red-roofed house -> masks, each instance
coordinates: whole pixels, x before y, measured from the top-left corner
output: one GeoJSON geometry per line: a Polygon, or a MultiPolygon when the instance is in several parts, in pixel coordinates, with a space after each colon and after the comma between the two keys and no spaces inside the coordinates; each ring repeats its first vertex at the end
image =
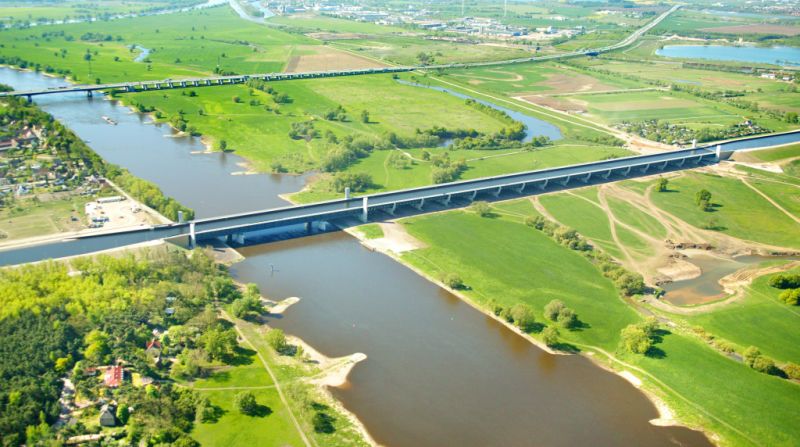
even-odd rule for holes
{"type": "Polygon", "coordinates": [[[115,365],[107,368],[104,374],[104,384],[108,387],[113,388],[117,388],[122,384],[124,375],[124,371],[122,365],[115,365]]]}

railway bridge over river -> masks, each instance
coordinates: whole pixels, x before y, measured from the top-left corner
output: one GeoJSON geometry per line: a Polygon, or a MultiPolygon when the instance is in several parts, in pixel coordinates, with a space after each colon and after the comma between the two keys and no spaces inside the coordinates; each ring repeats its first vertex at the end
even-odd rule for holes
{"type": "Polygon", "coordinates": [[[641,155],[449,183],[307,204],[195,220],[124,231],[54,241],[32,246],[0,251],[0,265],[10,265],[83,254],[155,240],[181,238],[191,245],[220,238],[243,245],[246,236],[266,231],[281,232],[293,231],[301,236],[313,233],[315,229],[325,230],[332,222],[365,222],[375,219],[386,219],[398,213],[417,214],[462,206],[480,198],[484,200],[497,200],[620,180],[662,172],[688,169],[719,162],[735,151],[776,146],[800,141],[800,130],[785,133],[745,138],[715,145],[646,155],[641,155]]]}

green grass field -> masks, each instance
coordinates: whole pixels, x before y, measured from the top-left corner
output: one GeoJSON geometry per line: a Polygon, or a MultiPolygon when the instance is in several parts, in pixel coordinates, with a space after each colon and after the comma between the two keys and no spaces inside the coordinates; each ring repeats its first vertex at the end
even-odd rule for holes
{"type": "MultiPolygon", "coordinates": [[[[522,217],[536,214],[527,199],[493,205],[497,218],[481,218],[464,210],[401,220],[409,233],[426,243],[429,247],[405,253],[403,260],[435,277],[454,272],[466,279],[466,297],[483,306],[492,299],[504,305],[527,302],[539,311],[551,298],[561,299],[577,312],[580,319],[588,324],[588,328],[577,332],[561,331],[563,338],[584,350],[593,351],[602,348],[595,356],[614,368],[628,370],[642,379],[646,387],[664,400],[680,419],[696,427],[703,427],[720,436],[719,444],[729,446],[776,445],[790,446],[800,434],[800,430],[792,421],[794,408],[800,403],[800,387],[785,380],[757,372],[717,352],[695,337],[677,332],[665,332],[657,346],[659,356],[642,356],[621,353],[616,347],[620,327],[641,318],[617,293],[596,268],[576,253],[555,243],[544,234],[522,224],[522,217]],[[472,244],[463,244],[467,238],[472,244]]],[[[593,192],[587,191],[580,195],[591,199],[593,192]]],[[[730,331],[741,329],[731,325],[730,331]]]]}
{"type": "Polygon", "coordinates": [[[5,235],[0,242],[5,242],[63,232],[79,230],[85,228],[84,209],[85,203],[94,199],[85,197],[62,199],[33,203],[29,200],[23,200],[11,209],[5,208],[0,211],[0,235],[5,235]],[[76,217],[78,221],[71,221],[72,216],[76,217]]]}
{"type": "Polygon", "coordinates": [[[688,173],[670,182],[670,192],[652,195],[653,203],[696,227],[705,227],[713,218],[721,232],[741,239],[784,247],[800,248],[800,225],[787,216],[742,182],[736,179],[696,173],[688,173]],[[713,212],[702,211],[695,203],[695,194],[702,189],[712,192],[713,212]]]}
{"type": "MultiPolygon", "coordinates": [[[[738,344],[742,349],[752,345],[757,347],[765,354],[781,362],[792,362],[800,364],[800,336],[796,329],[800,321],[800,309],[785,304],[777,298],[781,290],[767,286],[767,282],[772,275],[765,275],[756,279],[746,289],[743,297],[723,307],[710,312],[686,316],[685,320],[694,325],[700,325],[710,333],[738,344]]],[[[795,269],[789,273],[800,273],[800,269],[795,269]]]]}
{"type": "Polygon", "coordinates": [[[286,26],[295,29],[300,29],[306,32],[320,32],[366,34],[388,34],[401,33],[405,31],[404,29],[395,27],[379,25],[367,22],[359,22],[355,21],[323,16],[304,16],[290,15],[288,16],[275,16],[268,19],[268,23],[286,26]]]}

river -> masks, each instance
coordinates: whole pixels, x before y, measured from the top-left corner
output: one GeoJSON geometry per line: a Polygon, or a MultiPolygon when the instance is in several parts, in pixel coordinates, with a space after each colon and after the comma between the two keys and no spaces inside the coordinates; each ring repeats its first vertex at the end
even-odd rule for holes
{"type": "MultiPolygon", "coordinates": [[[[702,434],[681,427],[657,427],[647,422],[659,415],[645,396],[620,377],[605,371],[581,356],[556,356],[548,354],[390,258],[363,248],[356,240],[343,233],[330,233],[311,237],[242,248],[246,260],[234,266],[233,272],[241,281],[258,283],[266,294],[275,298],[299,296],[301,301],[271,323],[301,337],[329,357],[363,351],[369,358],[355,367],[346,386],[332,390],[348,409],[360,418],[376,441],[392,446],[487,446],[646,445],[650,446],[711,445],[702,434]]],[[[300,190],[306,177],[259,175],[230,175],[240,169],[241,159],[231,154],[192,154],[205,149],[197,138],[175,138],[168,127],[153,125],[150,119],[104,99],[77,94],[38,99],[41,106],[71,128],[104,158],[158,184],[168,195],[195,209],[200,217],[283,205],[279,193],[300,190]],[[115,127],[101,118],[105,115],[120,123],[115,127]]],[[[0,82],[19,88],[62,86],[63,80],[2,68],[0,82]]]]}

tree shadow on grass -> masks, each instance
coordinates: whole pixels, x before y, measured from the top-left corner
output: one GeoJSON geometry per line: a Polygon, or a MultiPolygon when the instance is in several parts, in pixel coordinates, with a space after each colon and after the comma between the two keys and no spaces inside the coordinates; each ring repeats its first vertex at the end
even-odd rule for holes
{"type": "Polygon", "coordinates": [[[266,405],[258,404],[250,415],[254,417],[260,417],[262,418],[268,416],[273,413],[272,409],[266,405]]]}
{"type": "Polygon", "coordinates": [[[553,345],[549,347],[557,351],[574,354],[581,352],[580,348],[572,344],[564,342],[560,342],[553,345]]]}
{"type": "Polygon", "coordinates": [[[206,412],[202,415],[203,417],[202,422],[212,424],[218,422],[228,411],[217,405],[209,404],[207,407],[206,412]]]}
{"type": "Polygon", "coordinates": [[[256,355],[256,351],[238,346],[234,349],[234,354],[227,359],[225,363],[228,365],[236,366],[251,365],[254,361],[252,357],[256,355]]]}

